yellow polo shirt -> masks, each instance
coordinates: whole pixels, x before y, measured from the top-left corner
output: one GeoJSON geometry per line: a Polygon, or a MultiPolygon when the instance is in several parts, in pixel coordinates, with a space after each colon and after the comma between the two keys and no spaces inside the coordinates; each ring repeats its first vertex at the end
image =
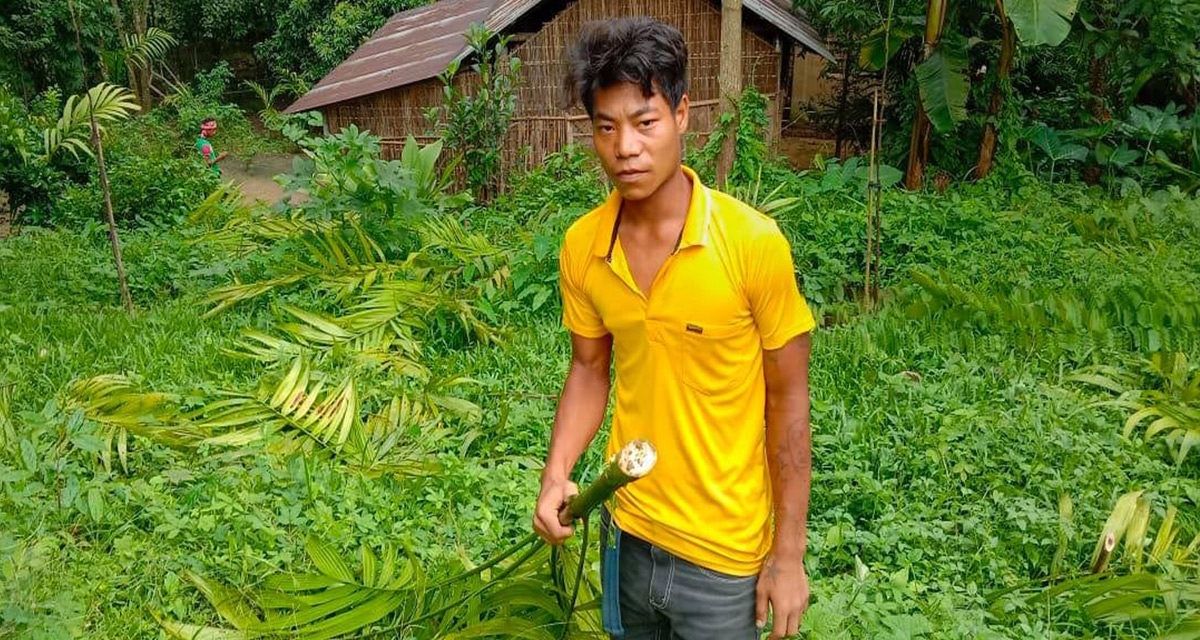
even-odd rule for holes
{"type": "Polygon", "coordinates": [[[616,375],[616,406],[607,451],[610,456],[631,439],[648,439],[658,448],[658,464],[652,473],[618,492],[613,516],[619,528],[699,565],[731,575],[756,574],[772,544],[772,491],[765,452],[765,389],[762,350],[776,349],[815,326],[811,312],[798,290],[788,243],[772,219],[730,196],[703,186],[692,169],[682,168],[692,183],[691,202],[677,249],[664,263],[648,295],[638,289],[614,229],[622,199],[614,190],[605,203],[577,220],[567,231],[560,256],[560,279],[565,327],[583,337],[612,335],[616,375]]]}

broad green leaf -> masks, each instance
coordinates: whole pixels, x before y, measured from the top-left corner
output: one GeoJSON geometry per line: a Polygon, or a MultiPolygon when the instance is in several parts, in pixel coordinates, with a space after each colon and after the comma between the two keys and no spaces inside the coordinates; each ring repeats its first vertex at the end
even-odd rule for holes
{"type": "Polygon", "coordinates": [[[1022,44],[1029,46],[1045,45],[1058,46],[1069,34],[1072,20],[1077,10],[1078,0],[1004,0],[1005,10],[1015,29],[1022,44]]]}
{"type": "Polygon", "coordinates": [[[859,52],[858,65],[862,68],[874,71],[881,70],[884,66],[907,41],[923,33],[924,17],[918,18],[896,19],[890,26],[890,30],[886,24],[875,29],[864,39],[859,52]]]}
{"type": "Polygon", "coordinates": [[[289,592],[315,590],[340,584],[342,582],[324,575],[314,574],[276,574],[265,579],[263,587],[267,589],[289,592]]]}
{"type": "Polygon", "coordinates": [[[310,626],[296,630],[299,637],[305,640],[323,640],[347,634],[366,627],[396,611],[404,601],[405,595],[394,592],[381,592],[370,600],[349,610],[310,626]]]}
{"type": "Polygon", "coordinates": [[[309,535],[306,540],[305,549],[311,559],[321,573],[326,576],[344,583],[354,583],[354,575],[341,557],[330,547],[315,536],[309,535]]]}
{"type": "Polygon", "coordinates": [[[930,57],[919,65],[916,70],[922,103],[931,122],[938,131],[944,133],[953,130],[957,124],[966,118],[966,102],[969,91],[968,80],[964,72],[966,64],[964,53],[956,48],[943,43],[930,57]]]}

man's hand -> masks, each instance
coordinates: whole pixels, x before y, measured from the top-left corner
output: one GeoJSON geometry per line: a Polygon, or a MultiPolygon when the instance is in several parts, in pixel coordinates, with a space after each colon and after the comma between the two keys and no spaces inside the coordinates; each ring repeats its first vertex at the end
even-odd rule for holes
{"type": "Polygon", "coordinates": [[[220,152],[215,160],[217,162],[223,161],[228,155],[228,152],[220,152]]]}
{"type": "Polygon", "coordinates": [[[759,575],[756,591],[756,624],[761,629],[765,626],[769,607],[774,615],[770,640],[777,640],[798,633],[800,622],[809,602],[809,589],[808,580],[801,556],[778,556],[771,554],[767,558],[759,575]]]}
{"type": "Polygon", "coordinates": [[[566,481],[547,481],[542,484],[541,492],[537,502],[533,519],[533,527],[535,532],[548,543],[554,545],[562,544],[565,540],[573,535],[573,527],[560,524],[558,513],[570,497],[578,494],[578,489],[574,482],[566,481]]]}

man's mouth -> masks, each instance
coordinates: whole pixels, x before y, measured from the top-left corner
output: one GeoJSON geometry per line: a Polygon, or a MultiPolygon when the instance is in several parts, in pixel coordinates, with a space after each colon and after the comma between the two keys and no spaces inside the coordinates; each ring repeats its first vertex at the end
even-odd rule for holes
{"type": "Polygon", "coordinates": [[[642,170],[624,170],[617,173],[615,177],[619,180],[625,182],[634,181],[647,174],[649,172],[642,170]]]}

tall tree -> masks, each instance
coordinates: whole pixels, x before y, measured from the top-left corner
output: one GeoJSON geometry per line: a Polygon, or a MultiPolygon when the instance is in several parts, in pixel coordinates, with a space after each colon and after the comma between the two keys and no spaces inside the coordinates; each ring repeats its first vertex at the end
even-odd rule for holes
{"type": "MultiPolygon", "coordinates": [[[[719,72],[718,82],[721,113],[733,113],[742,89],[742,0],[722,0],[719,72]]],[[[727,178],[735,160],[736,130],[735,122],[723,141],[717,168],[717,178],[718,184],[724,183],[727,178]]]]}

